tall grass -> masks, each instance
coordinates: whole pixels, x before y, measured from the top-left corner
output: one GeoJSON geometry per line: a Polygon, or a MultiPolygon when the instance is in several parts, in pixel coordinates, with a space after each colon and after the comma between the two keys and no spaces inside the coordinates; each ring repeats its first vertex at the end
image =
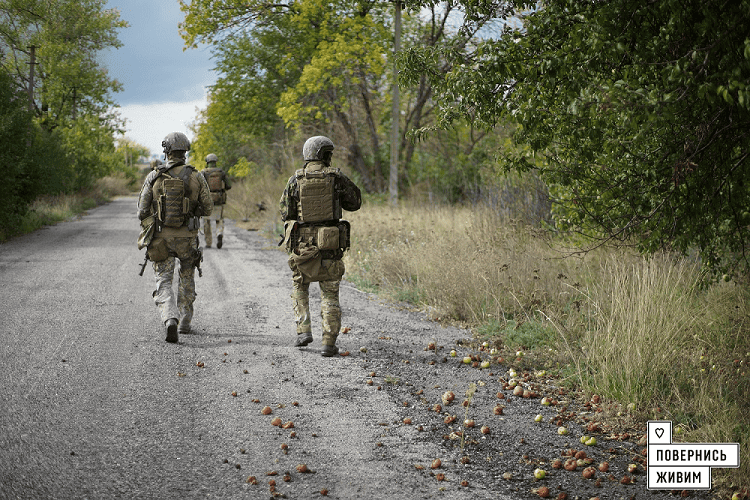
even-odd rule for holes
{"type": "Polygon", "coordinates": [[[80,192],[41,196],[33,201],[27,208],[26,213],[21,217],[19,226],[11,233],[0,232],[0,242],[4,241],[13,236],[29,233],[44,226],[54,224],[66,220],[85,211],[107,202],[114,196],[131,194],[135,188],[132,178],[127,178],[124,174],[120,173],[115,175],[98,179],[91,188],[80,192]]]}
{"type": "Polygon", "coordinates": [[[741,469],[714,470],[716,481],[750,488],[750,350],[748,292],[744,283],[707,283],[696,261],[664,254],[645,258],[628,250],[600,248],[583,256],[574,256],[560,237],[511,221],[489,208],[407,204],[396,207],[369,200],[360,211],[345,215],[352,223],[352,248],[346,256],[347,278],[371,290],[424,307],[435,319],[455,321],[474,329],[477,336],[511,352],[521,347],[529,352],[522,363],[536,363],[536,368],[555,370],[584,392],[600,394],[631,408],[631,417],[643,421],[654,418],[671,419],[688,442],[741,442],[741,469]]]}

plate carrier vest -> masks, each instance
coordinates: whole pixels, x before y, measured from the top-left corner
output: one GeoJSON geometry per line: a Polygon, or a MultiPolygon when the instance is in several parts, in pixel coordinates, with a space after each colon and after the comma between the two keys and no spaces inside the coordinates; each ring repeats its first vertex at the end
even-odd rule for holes
{"type": "Polygon", "coordinates": [[[303,241],[315,246],[324,251],[329,250],[335,251],[344,250],[349,247],[349,222],[341,220],[342,210],[335,188],[336,179],[340,172],[339,168],[326,167],[321,169],[299,169],[295,173],[299,191],[299,201],[297,209],[297,224],[292,236],[292,248],[296,248],[299,243],[303,241]]]}

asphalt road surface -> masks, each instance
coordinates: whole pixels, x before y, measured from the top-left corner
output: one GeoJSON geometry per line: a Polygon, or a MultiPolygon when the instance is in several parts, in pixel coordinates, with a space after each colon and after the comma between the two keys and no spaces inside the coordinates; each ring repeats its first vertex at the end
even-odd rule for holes
{"type": "MultiPolygon", "coordinates": [[[[320,357],[319,288],[311,286],[314,343],[300,349],[293,347],[295,332],[291,301],[291,275],[283,252],[256,232],[242,230],[227,220],[223,249],[204,249],[203,278],[196,277],[197,297],[191,335],[182,335],[177,345],[168,343],[151,295],[155,285],[151,266],[139,277],[143,253],[137,250],[136,197],[122,197],[83,216],[0,244],[0,499],[84,499],[323,498],[380,500],[432,498],[514,500],[536,499],[543,486],[553,499],[671,499],[671,492],[647,492],[639,428],[601,428],[598,445],[587,447],[579,443],[588,419],[610,408],[602,401],[575,410],[575,400],[533,372],[514,375],[495,359],[487,370],[460,362],[468,355],[488,357],[463,341],[471,333],[430,322],[420,313],[385,303],[343,281],[341,291],[344,332],[337,343],[348,356],[320,357]],[[595,466],[606,461],[610,468],[589,478],[551,465],[574,448],[584,448],[595,466]],[[508,383],[516,380],[532,397],[515,396],[508,383]],[[552,391],[553,407],[539,405],[543,390],[552,391]],[[533,477],[538,467],[548,471],[544,480],[533,477]],[[443,399],[447,390],[455,391],[455,403],[443,399]],[[562,422],[571,431],[563,437],[557,431],[562,422]],[[632,474],[626,469],[634,462],[639,468],[632,474]]],[[[691,498],[709,498],[709,492],[692,492],[691,498]]]]}
{"type": "MultiPolygon", "coordinates": [[[[343,282],[341,296],[344,323],[353,329],[338,344],[353,355],[321,358],[318,289],[311,286],[314,342],[303,349],[293,348],[295,333],[291,302],[291,280],[285,254],[257,233],[241,230],[228,221],[222,249],[205,249],[202,278],[198,278],[193,334],[181,336],[178,344],[168,344],[151,296],[155,283],[150,263],[142,277],[137,274],[144,255],[135,248],[139,230],[135,197],[122,197],[83,216],[9,241],[0,247],[0,498],[270,498],[274,493],[268,481],[276,481],[275,494],[299,499],[326,495],[331,498],[431,498],[440,493],[435,479],[404,462],[406,452],[425,461],[437,454],[433,443],[414,443],[399,453],[383,451],[384,430],[399,417],[387,391],[365,385],[369,364],[359,348],[375,335],[430,329],[447,340],[453,332],[427,322],[412,313],[396,311],[343,282]],[[276,416],[293,428],[271,425],[276,416]],[[266,405],[273,410],[269,416],[261,412],[266,405]],[[297,472],[302,463],[312,472],[297,472]],[[255,475],[259,485],[246,482],[255,475]]],[[[450,497],[476,497],[459,490],[450,497]]]]}

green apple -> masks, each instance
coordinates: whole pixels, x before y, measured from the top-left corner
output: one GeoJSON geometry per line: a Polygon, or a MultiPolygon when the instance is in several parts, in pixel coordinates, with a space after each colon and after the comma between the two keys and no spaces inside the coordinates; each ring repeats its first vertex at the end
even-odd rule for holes
{"type": "Polygon", "coordinates": [[[546,471],[545,471],[542,469],[537,468],[534,472],[534,477],[537,479],[544,479],[544,478],[546,475],[546,471]]]}

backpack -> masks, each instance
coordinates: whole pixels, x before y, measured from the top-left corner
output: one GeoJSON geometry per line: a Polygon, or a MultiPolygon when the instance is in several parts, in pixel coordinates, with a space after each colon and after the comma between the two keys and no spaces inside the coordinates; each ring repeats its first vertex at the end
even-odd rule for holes
{"type": "Polygon", "coordinates": [[[218,168],[204,169],[203,174],[206,179],[211,194],[212,200],[215,205],[222,205],[226,203],[226,192],[223,180],[224,172],[218,168]]]}
{"type": "Polygon", "coordinates": [[[194,168],[188,165],[184,168],[179,177],[175,177],[167,171],[161,172],[158,177],[162,182],[157,186],[155,181],[155,190],[160,193],[157,199],[157,217],[163,226],[177,228],[182,227],[186,222],[187,217],[191,217],[190,202],[189,198],[191,191],[189,185],[189,180],[194,168]]]}

